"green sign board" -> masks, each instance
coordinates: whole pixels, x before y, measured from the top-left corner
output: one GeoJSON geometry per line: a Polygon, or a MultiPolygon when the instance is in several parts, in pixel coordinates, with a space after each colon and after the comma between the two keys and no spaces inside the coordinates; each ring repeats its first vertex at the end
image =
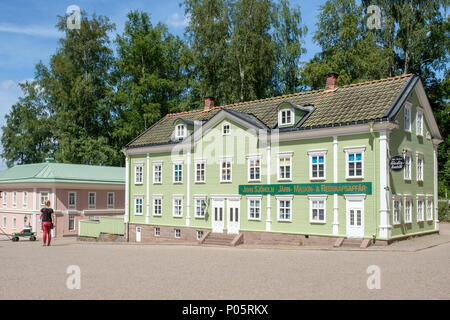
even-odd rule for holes
{"type": "Polygon", "coordinates": [[[372,194],[372,182],[357,182],[355,183],[322,183],[300,184],[280,184],[250,185],[239,185],[239,195],[249,195],[256,194],[260,195],[265,194],[338,194],[372,194]]]}

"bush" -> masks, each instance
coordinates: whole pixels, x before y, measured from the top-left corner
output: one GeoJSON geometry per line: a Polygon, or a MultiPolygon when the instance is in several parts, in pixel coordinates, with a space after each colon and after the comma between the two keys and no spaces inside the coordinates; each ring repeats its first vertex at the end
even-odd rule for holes
{"type": "Polygon", "coordinates": [[[438,215],[439,221],[449,221],[449,215],[450,207],[447,199],[444,201],[439,201],[438,204],[438,215]]]}

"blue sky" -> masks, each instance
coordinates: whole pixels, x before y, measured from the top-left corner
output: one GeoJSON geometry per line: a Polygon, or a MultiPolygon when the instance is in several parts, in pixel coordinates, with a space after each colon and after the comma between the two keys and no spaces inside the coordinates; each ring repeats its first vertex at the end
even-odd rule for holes
{"type": "MultiPolygon", "coordinates": [[[[44,0],[1,0],[0,6],[0,127],[4,125],[4,115],[8,113],[11,107],[17,100],[21,93],[17,83],[33,78],[36,64],[41,61],[47,64],[51,55],[55,52],[58,46],[58,38],[62,36],[55,28],[58,15],[64,15],[69,5],[76,5],[89,14],[105,15],[109,17],[112,22],[116,24],[116,33],[122,33],[126,18],[126,14],[131,10],[137,9],[150,13],[153,25],[160,21],[169,27],[169,31],[182,37],[184,33],[184,28],[186,23],[183,8],[179,7],[180,0],[167,0],[163,1],[149,0],[129,0],[125,1],[111,0],[44,0]]],[[[299,5],[302,10],[303,23],[307,25],[309,31],[305,39],[305,44],[307,52],[301,59],[307,61],[318,51],[318,47],[311,41],[315,28],[316,18],[319,12],[319,8],[325,1],[290,0],[292,5],[299,5]]],[[[0,170],[6,168],[0,159],[0,170]]]]}

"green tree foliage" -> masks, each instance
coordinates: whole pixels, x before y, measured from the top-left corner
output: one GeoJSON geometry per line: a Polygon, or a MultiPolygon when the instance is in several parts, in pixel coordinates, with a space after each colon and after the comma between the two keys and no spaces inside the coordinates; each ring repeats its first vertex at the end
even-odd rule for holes
{"type": "Polygon", "coordinates": [[[129,13],[124,33],[116,38],[118,56],[115,63],[114,77],[117,90],[115,97],[115,119],[113,135],[119,147],[124,145],[166,114],[175,111],[179,111],[180,101],[186,89],[186,73],[183,66],[184,56],[187,49],[183,41],[169,33],[164,25],[160,24],[153,27],[147,14],[142,12],[134,11],[129,13]]]}

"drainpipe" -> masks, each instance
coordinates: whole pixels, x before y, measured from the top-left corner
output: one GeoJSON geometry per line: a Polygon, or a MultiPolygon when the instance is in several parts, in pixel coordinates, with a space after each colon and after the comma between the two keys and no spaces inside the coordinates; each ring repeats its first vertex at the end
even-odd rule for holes
{"type": "MultiPolygon", "coordinates": [[[[376,176],[376,167],[375,140],[374,123],[372,120],[370,123],[369,121],[370,133],[371,137],[372,135],[373,141],[373,165],[373,174],[374,180],[373,184],[375,184],[376,176]]],[[[373,217],[375,221],[375,231],[373,235],[372,236],[373,240],[375,241],[377,235],[377,231],[379,226],[375,208],[376,208],[376,198],[373,194],[373,205],[374,203],[373,217]]],[[[373,193],[377,189],[373,185],[372,191],[373,189],[373,193]]]]}

